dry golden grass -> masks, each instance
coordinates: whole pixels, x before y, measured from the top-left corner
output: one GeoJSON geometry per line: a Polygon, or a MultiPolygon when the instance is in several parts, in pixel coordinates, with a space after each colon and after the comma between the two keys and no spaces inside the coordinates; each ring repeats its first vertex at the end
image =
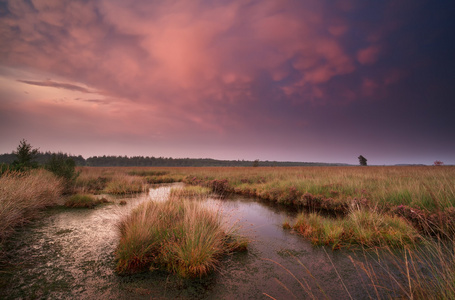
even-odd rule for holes
{"type": "MultiPolygon", "coordinates": [[[[343,218],[339,218],[335,219],[327,218],[315,213],[308,214],[302,213],[297,217],[295,223],[292,228],[301,235],[311,240],[313,244],[322,245],[329,245],[334,249],[357,246],[366,247],[378,247],[390,246],[396,248],[402,248],[408,246],[413,246],[420,241],[420,236],[415,228],[405,220],[396,216],[392,216],[369,209],[353,209],[343,218]]],[[[282,227],[290,227],[289,223],[284,223],[282,227]]]]}
{"type": "Polygon", "coordinates": [[[178,274],[183,277],[200,277],[216,269],[220,257],[227,252],[246,248],[246,242],[226,234],[219,212],[204,206],[199,201],[185,201],[174,196],[167,201],[161,202],[148,202],[141,205],[119,223],[120,241],[116,251],[117,266],[116,268],[119,273],[131,273],[148,269],[153,270],[159,268],[178,274]]]}
{"type": "Polygon", "coordinates": [[[206,183],[212,180],[226,180],[228,191],[252,195],[282,203],[289,203],[307,193],[337,200],[349,201],[353,199],[366,199],[381,206],[406,205],[431,211],[442,210],[449,207],[453,207],[455,203],[455,167],[449,166],[441,167],[427,166],[411,167],[290,167],[282,168],[278,167],[240,168],[192,168],[176,170],[194,176],[186,180],[206,183]]]}
{"type": "Polygon", "coordinates": [[[42,170],[34,170],[27,173],[7,173],[0,177],[0,242],[11,234],[16,226],[20,226],[28,222],[37,215],[38,212],[45,207],[55,204],[61,195],[64,186],[61,180],[48,171],[42,170]]]}

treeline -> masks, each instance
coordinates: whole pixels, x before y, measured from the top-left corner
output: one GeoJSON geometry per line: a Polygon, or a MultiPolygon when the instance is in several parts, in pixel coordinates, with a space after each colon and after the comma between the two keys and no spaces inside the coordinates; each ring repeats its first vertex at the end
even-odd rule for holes
{"type": "MultiPolygon", "coordinates": [[[[86,159],[80,155],[76,156],[63,153],[57,153],[61,157],[73,159],[77,166],[94,166],[99,167],[118,166],[131,167],[135,166],[148,167],[240,167],[263,166],[271,167],[304,166],[339,166],[347,164],[314,163],[306,162],[286,162],[268,161],[228,160],[218,160],[206,158],[175,158],[140,156],[134,156],[130,157],[126,156],[94,156],[86,159]]],[[[43,164],[51,159],[55,153],[49,152],[38,152],[35,161],[40,164],[43,164]]],[[[4,154],[0,155],[0,163],[10,164],[15,160],[16,155],[12,153],[10,154],[4,154]]]]}
{"type": "MultiPolygon", "coordinates": [[[[54,155],[58,155],[60,157],[68,159],[69,158],[73,159],[77,166],[85,166],[86,164],[86,159],[84,159],[80,154],[79,156],[69,155],[68,154],[59,152],[60,153],[46,152],[38,152],[34,158],[34,161],[38,163],[39,165],[43,165],[46,163],[51,160],[54,155]]],[[[4,163],[5,164],[12,164],[13,162],[16,158],[16,154],[12,153],[8,154],[1,154],[0,157],[0,164],[4,163]]]]}

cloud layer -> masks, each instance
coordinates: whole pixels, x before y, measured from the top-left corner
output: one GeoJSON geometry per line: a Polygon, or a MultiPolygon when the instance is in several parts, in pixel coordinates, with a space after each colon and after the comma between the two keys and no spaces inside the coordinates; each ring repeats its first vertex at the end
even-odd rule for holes
{"type": "MultiPolygon", "coordinates": [[[[2,114],[16,114],[15,123],[21,118],[40,119],[38,127],[60,137],[64,133],[76,136],[84,144],[84,135],[92,142],[100,138],[111,144],[130,144],[140,149],[141,140],[148,139],[157,151],[172,153],[176,156],[206,156],[233,158],[229,153],[254,158],[252,152],[271,144],[275,150],[264,152],[264,158],[286,160],[285,147],[301,147],[308,141],[314,145],[299,157],[297,148],[288,160],[315,160],[322,147],[339,147],[348,152],[353,150],[342,143],[330,140],[342,135],[355,145],[358,137],[352,127],[360,125],[351,119],[360,107],[381,104],[392,109],[393,101],[411,102],[412,92],[403,100],[395,96],[408,87],[406,80],[422,80],[411,75],[435,63],[414,31],[406,32],[419,21],[436,27],[426,32],[427,43],[439,46],[442,27],[431,18],[415,19],[427,9],[425,1],[388,1],[367,5],[362,1],[253,1],[107,1],[12,0],[3,5],[0,20],[0,47],[2,114]],[[192,152],[187,155],[173,149],[177,145],[186,145],[192,152]],[[199,151],[198,144],[214,151],[199,151]],[[321,136],[329,136],[329,142],[321,142],[321,136]]],[[[372,116],[366,121],[371,133],[380,133],[401,123],[393,111],[390,125],[380,129],[384,115],[372,116]]],[[[21,139],[30,127],[23,125],[22,131],[8,130],[10,138],[21,139]]],[[[399,142],[399,136],[392,135],[388,143],[399,142]]],[[[124,145],[114,152],[128,151],[124,145]]],[[[1,127],[13,125],[4,121],[1,127]]],[[[406,122],[416,122],[405,116],[406,122]]],[[[409,131],[415,138],[420,134],[409,131]]],[[[365,151],[375,147],[364,146],[365,151]]],[[[445,99],[437,100],[446,105],[445,99]]],[[[332,160],[321,156],[320,160],[332,160]]]]}

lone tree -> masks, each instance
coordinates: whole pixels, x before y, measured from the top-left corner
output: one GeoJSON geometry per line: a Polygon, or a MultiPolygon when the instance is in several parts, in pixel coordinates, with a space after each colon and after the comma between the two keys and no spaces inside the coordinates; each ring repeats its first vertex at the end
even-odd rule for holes
{"type": "Polygon", "coordinates": [[[445,164],[441,161],[438,160],[434,161],[434,166],[442,166],[445,164]]]}
{"type": "Polygon", "coordinates": [[[16,159],[14,160],[12,164],[15,169],[20,170],[25,170],[38,167],[38,163],[35,160],[37,157],[39,149],[33,149],[31,145],[27,143],[28,142],[24,139],[19,142],[21,143],[17,146],[17,150],[12,153],[16,155],[16,159]]]}
{"type": "Polygon", "coordinates": [[[367,166],[367,159],[363,156],[361,155],[358,157],[360,165],[363,166],[367,166]]]}

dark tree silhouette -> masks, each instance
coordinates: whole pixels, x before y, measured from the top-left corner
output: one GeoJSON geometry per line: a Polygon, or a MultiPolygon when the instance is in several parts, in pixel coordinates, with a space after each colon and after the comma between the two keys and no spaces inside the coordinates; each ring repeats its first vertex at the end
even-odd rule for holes
{"type": "Polygon", "coordinates": [[[34,160],[37,158],[38,154],[38,149],[33,149],[31,145],[27,143],[28,142],[24,139],[22,139],[16,150],[12,153],[16,155],[16,158],[12,164],[15,169],[20,170],[24,170],[38,167],[38,163],[34,160]]]}
{"type": "Polygon", "coordinates": [[[358,158],[359,160],[359,164],[362,166],[367,166],[367,160],[364,156],[360,155],[358,158]]]}
{"type": "Polygon", "coordinates": [[[434,166],[442,166],[445,164],[441,161],[438,160],[434,161],[434,166]]]}

